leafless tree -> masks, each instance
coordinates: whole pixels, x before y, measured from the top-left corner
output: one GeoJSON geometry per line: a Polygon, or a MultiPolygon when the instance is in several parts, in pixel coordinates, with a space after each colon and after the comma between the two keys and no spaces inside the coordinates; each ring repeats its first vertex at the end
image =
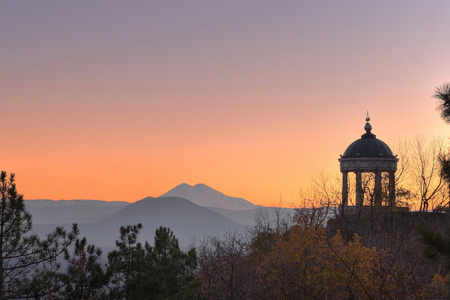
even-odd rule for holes
{"type": "Polygon", "coordinates": [[[199,271],[198,276],[201,282],[200,295],[206,299],[242,299],[249,298],[249,292],[250,282],[253,278],[250,266],[248,262],[249,242],[246,236],[237,232],[228,233],[221,237],[215,236],[211,236],[204,239],[198,248],[198,259],[199,271]]]}
{"type": "Polygon", "coordinates": [[[412,144],[411,171],[411,187],[416,194],[418,195],[420,203],[419,211],[427,211],[439,207],[443,207],[448,205],[448,194],[446,190],[447,186],[444,179],[441,176],[441,170],[439,160],[445,150],[444,142],[442,138],[434,138],[428,142],[423,136],[417,136],[412,144]]]}
{"type": "MultiPolygon", "coordinates": [[[[395,180],[396,190],[396,206],[406,206],[413,210],[415,206],[419,211],[426,211],[430,209],[438,209],[448,206],[448,195],[447,188],[445,181],[441,175],[441,165],[439,160],[442,156],[445,150],[445,144],[442,138],[434,138],[428,141],[422,136],[417,136],[413,141],[399,141],[397,146],[394,151],[399,159],[395,180]]],[[[362,180],[362,184],[364,204],[369,206],[373,205],[374,199],[374,184],[375,176],[371,173],[363,173],[362,180]]],[[[389,202],[388,196],[389,186],[388,174],[382,174],[382,187],[383,203],[389,202]]]]}
{"type": "Polygon", "coordinates": [[[325,226],[328,219],[336,214],[341,201],[341,188],[338,177],[320,170],[320,172],[312,176],[312,186],[306,191],[300,190],[300,206],[295,209],[294,222],[298,224],[302,224],[303,226],[316,228],[325,226]]]}

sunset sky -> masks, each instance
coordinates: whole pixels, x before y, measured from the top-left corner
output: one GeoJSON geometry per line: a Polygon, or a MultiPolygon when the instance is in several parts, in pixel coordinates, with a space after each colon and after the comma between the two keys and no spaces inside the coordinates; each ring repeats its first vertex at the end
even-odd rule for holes
{"type": "Polygon", "coordinates": [[[399,139],[407,140],[417,135],[448,137],[450,127],[439,118],[432,95],[436,87],[450,80],[450,1],[208,1],[0,1],[0,98],[1,142],[0,169],[15,173],[18,190],[28,199],[86,199],[135,201],[148,196],[159,196],[180,183],[203,183],[228,195],[245,198],[255,204],[277,205],[281,195],[285,204],[298,201],[299,190],[310,185],[311,176],[321,171],[339,173],[338,159],[348,145],[364,133],[366,110],[370,113],[373,132],[393,149],[399,139]]]}

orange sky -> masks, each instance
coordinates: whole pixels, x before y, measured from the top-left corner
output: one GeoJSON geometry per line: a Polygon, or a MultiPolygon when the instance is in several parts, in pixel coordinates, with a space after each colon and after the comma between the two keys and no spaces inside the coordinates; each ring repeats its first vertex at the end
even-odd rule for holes
{"type": "Polygon", "coordinates": [[[27,198],[120,200],[133,202],[148,196],[157,196],[182,183],[204,183],[228,195],[244,198],[256,204],[277,205],[281,195],[285,203],[297,202],[300,188],[309,186],[311,176],[321,170],[338,173],[338,156],[363,133],[366,110],[370,112],[374,133],[393,148],[399,139],[409,139],[418,134],[429,136],[448,136],[448,126],[440,120],[431,97],[435,87],[450,80],[450,20],[447,15],[450,8],[449,1],[397,1],[393,4],[350,1],[328,1],[314,2],[288,1],[277,3],[270,1],[220,2],[188,1],[180,3],[149,1],[70,2],[48,1],[23,3],[14,1],[0,4],[0,88],[2,131],[1,169],[16,173],[18,190],[27,198]]]}

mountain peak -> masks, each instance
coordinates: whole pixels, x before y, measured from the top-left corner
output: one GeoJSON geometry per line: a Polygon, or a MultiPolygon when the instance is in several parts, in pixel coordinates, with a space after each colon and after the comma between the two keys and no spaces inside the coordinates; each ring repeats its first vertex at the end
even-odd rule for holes
{"type": "Polygon", "coordinates": [[[186,183],[182,183],[159,197],[179,197],[184,198],[200,206],[222,208],[226,209],[237,210],[253,209],[257,207],[245,199],[227,196],[220,192],[210,187],[203,183],[196,184],[194,187],[186,183]]]}

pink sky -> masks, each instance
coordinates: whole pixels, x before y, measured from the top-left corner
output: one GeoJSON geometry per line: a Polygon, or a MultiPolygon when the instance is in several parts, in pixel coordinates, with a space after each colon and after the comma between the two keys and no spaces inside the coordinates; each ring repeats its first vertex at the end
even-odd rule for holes
{"type": "Polygon", "coordinates": [[[393,148],[399,139],[409,139],[419,135],[448,137],[449,127],[439,118],[432,95],[435,87],[450,80],[450,1],[378,1],[373,3],[357,1],[260,1],[78,1],[74,2],[48,1],[29,2],[5,1],[0,4],[0,88],[2,131],[1,169],[15,173],[19,191],[27,198],[120,200],[133,202],[147,196],[157,196],[182,183],[204,183],[230,196],[242,197],[256,204],[276,205],[282,195],[284,203],[297,202],[300,188],[310,186],[310,177],[320,171],[338,173],[339,167],[337,159],[347,146],[363,134],[365,114],[369,110],[375,135],[393,148]]]}

